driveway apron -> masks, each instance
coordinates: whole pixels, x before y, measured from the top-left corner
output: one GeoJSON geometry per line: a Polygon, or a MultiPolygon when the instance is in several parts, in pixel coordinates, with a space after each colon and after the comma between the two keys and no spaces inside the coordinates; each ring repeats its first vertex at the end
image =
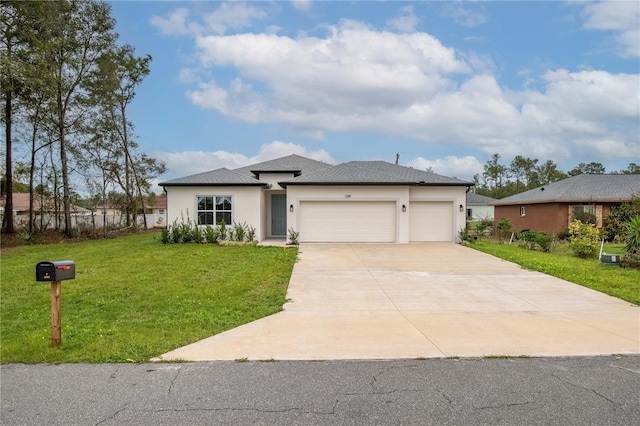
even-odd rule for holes
{"type": "Polygon", "coordinates": [[[281,312],[161,355],[157,360],[312,360],[506,356],[572,356],[640,353],[640,308],[622,300],[540,273],[525,270],[514,264],[457,244],[449,243],[413,243],[409,244],[304,244],[300,246],[299,260],[294,267],[287,295],[288,301],[281,312]]]}

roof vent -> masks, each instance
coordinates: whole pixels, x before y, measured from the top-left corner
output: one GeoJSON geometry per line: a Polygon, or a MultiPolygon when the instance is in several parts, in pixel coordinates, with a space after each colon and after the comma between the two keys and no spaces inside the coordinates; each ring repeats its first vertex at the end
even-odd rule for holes
{"type": "Polygon", "coordinates": [[[543,191],[546,189],[543,187],[541,187],[540,190],[543,191]]]}

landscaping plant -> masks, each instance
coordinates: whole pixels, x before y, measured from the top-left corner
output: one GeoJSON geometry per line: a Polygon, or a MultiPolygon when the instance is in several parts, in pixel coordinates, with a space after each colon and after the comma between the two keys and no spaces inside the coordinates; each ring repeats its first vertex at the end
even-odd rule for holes
{"type": "Polygon", "coordinates": [[[503,243],[508,239],[509,239],[512,232],[511,227],[510,219],[505,217],[504,217],[499,220],[497,227],[497,231],[500,242],[503,243]]]}
{"type": "Polygon", "coordinates": [[[640,269],[640,216],[635,216],[628,223],[624,234],[625,246],[627,252],[623,258],[620,266],[640,269]]]}
{"type": "Polygon", "coordinates": [[[592,258],[597,255],[600,245],[600,240],[601,236],[599,231],[594,224],[588,223],[584,223],[579,220],[576,220],[571,222],[569,229],[570,236],[569,245],[572,251],[577,257],[584,258],[592,258]]]}

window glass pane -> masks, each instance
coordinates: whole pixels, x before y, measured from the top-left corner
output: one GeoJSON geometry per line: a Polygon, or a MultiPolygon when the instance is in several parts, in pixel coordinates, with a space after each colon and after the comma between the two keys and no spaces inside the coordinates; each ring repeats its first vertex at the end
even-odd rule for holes
{"type": "Polygon", "coordinates": [[[198,224],[201,225],[213,225],[213,213],[211,212],[199,212],[198,215],[198,224]]]}
{"type": "Polygon", "coordinates": [[[225,224],[231,224],[231,212],[216,212],[216,224],[223,220],[225,221],[225,224]]]}
{"type": "Polygon", "coordinates": [[[231,197],[216,197],[216,210],[231,210],[232,207],[231,202],[231,197]]]}

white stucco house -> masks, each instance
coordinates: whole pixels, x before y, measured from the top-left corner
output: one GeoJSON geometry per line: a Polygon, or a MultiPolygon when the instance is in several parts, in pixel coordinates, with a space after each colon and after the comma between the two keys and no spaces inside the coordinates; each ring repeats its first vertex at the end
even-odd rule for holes
{"type": "Polygon", "coordinates": [[[494,206],[489,204],[499,200],[471,192],[467,193],[467,221],[479,221],[485,219],[493,221],[494,217],[494,206]]]}
{"type": "Polygon", "coordinates": [[[289,228],[299,233],[299,242],[368,242],[407,243],[415,241],[457,241],[458,231],[466,226],[466,193],[473,183],[382,161],[356,161],[335,165],[328,164],[296,155],[280,158],[233,170],[223,168],[160,183],[167,195],[167,224],[189,220],[203,226],[216,224],[223,219],[228,223],[245,223],[255,227],[258,241],[270,238],[287,238],[289,228]]]}

